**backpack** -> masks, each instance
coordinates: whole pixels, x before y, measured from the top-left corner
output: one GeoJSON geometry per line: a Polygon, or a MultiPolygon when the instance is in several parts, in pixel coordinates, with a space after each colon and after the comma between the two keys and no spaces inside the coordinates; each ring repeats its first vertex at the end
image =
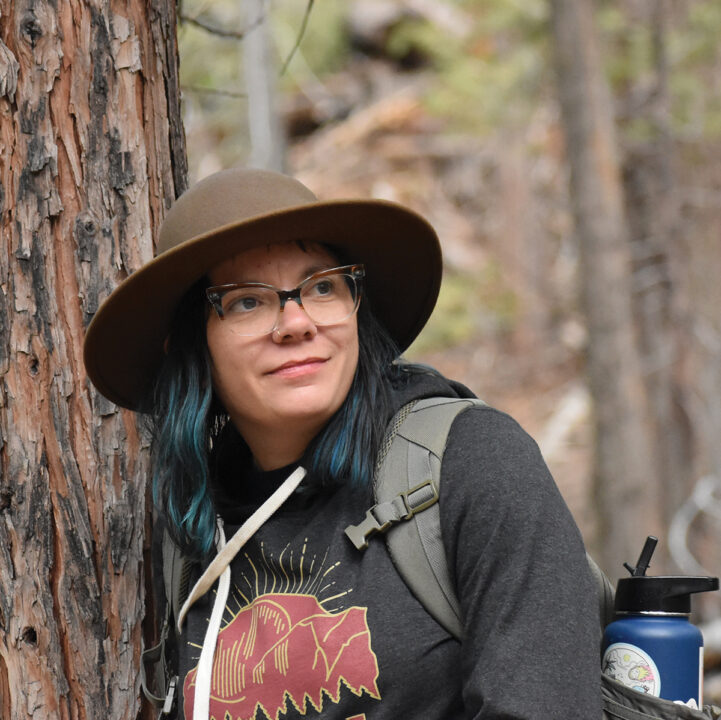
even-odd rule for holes
{"type": "MultiPolygon", "coordinates": [[[[345,529],[346,534],[357,549],[364,550],[374,535],[383,535],[394,566],[411,591],[434,619],[457,639],[463,634],[459,603],[452,585],[442,542],[439,505],[440,468],[450,428],[457,415],[469,408],[485,404],[478,399],[433,397],[411,402],[401,408],[389,424],[375,468],[374,493],[376,504],[369,508],[361,522],[345,529]]],[[[159,719],[172,713],[178,677],[173,674],[168,656],[172,640],[177,641],[174,619],[188,594],[189,561],[183,557],[165,531],[162,542],[166,612],[158,645],[144,652],[141,667],[141,682],[145,696],[160,711],[159,719]],[[147,682],[144,664],[154,664],[157,686],[163,688],[161,695],[153,695],[147,682]]],[[[721,709],[707,707],[701,712],[654,697],[643,695],[602,675],[603,720],[719,720],[721,709]]],[[[614,588],[589,555],[587,559],[598,592],[601,629],[613,618],[614,588]]]]}

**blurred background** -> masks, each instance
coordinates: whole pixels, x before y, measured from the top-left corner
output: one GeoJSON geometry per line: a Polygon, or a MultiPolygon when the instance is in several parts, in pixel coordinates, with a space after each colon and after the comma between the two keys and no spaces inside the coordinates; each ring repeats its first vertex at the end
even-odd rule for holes
{"type": "MultiPolygon", "coordinates": [[[[179,30],[184,119],[192,183],[226,166],[246,164],[284,170],[298,177],[322,198],[361,196],[394,200],[416,209],[436,226],[444,251],[444,284],[434,317],[407,355],[461,381],[489,403],[512,414],[537,441],[591,551],[612,579],[623,575],[622,562],[634,564],[646,534],[661,539],[650,573],[719,574],[721,570],[721,202],[721,4],[718,0],[628,1],[532,0],[182,0],[179,30]]],[[[709,668],[721,661],[721,642],[715,621],[721,610],[718,596],[696,601],[698,619],[705,623],[709,668]]]]}

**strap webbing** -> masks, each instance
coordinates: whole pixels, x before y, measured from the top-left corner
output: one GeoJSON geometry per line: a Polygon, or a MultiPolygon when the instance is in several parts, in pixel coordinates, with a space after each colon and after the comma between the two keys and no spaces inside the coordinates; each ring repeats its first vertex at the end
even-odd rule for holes
{"type": "MultiPolygon", "coordinates": [[[[159,644],[142,652],[140,677],[143,694],[160,713],[161,718],[171,713],[179,677],[168,678],[166,661],[167,655],[166,647],[170,630],[170,617],[177,618],[177,629],[179,633],[186,614],[194,602],[211,588],[216,579],[222,575],[218,597],[227,595],[230,579],[229,564],[242,547],[295,490],[306,474],[305,469],[299,466],[266,501],[236,532],[230,542],[226,544],[221,526],[219,530],[220,548],[219,552],[197,582],[179,609],[186,592],[190,565],[166,531],[162,541],[163,575],[166,598],[166,611],[159,644]],[[167,684],[165,697],[161,697],[152,692],[147,681],[145,664],[155,664],[157,680],[167,684]]],[[[209,700],[210,675],[215,647],[225,601],[215,603],[201,657],[196,685],[196,710],[194,718],[207,716],[209,700]]]]}
{"type": "MultiPolygon", "coordinates": [[[[446,628],[459,635],[461,631],[461,610],[457,595],[454,591],[454,584],[451,578],[442,538],[440,511],[440,505],[435,505],[424,514],[416,518],[416,527],[426,558],[435,577],[435,584],[445,598],[444,602],[439,598],[431,600],[434,604],[432,614],[441,612],[437,609],[440,603],[449,607],[452,612],[443,623],[446,628]]],[[[415,443],[409,443],[408,454],[409,477],[424,477],[429,476],[435,479],[440,479],[440,459],[415,443]],[[420,475],[414,473],[425,473],[420,475]]],[[[391,544],[391,552],[397,555],[399,551],[398,547],[391,544]]],[[[427,595],[430,590],[423,590],[427,595]]]]}
{"type": "Polygon", "coordinates": [[[172,711],[177,684],[179,680],[178,676],[170,676],[167,646],[171,629],[171,618],[175,616],[178,610],[178,598],[182,595],[183,576],[186,583],[190,564],[182,555],[179,548],[175,545],[166,529],[163,534],[161,545],[164,588],[166,601],[164,615],[158,644],[141,652],[140,677],[142,691],[147,700],[159,711],[159,718],[169,715],[172,711]],[[159,688],[162,695],[156,695],[151,688],[147,674],[146,666],[153,666],[153,687],[159,688]]]}
{"type": "Polygon", "coordinates": [[[364,549],[373,533],[384,533],[390,556],[397,570],[412,592],[432,617],[456,637],[460,637],[462,629],[460,606],[451,579],[441,535],[440,511],[437,504],[440,481],[441,461],[451,426],[458,413],[482,401],[471,399],[444,398],[428,398],[404,406],[390,423],[388,436],[384,442],[384,455],[376,471],[374,490],[377,503],[367,511],[364,520],[357,525],[346,528],[345,532],[358,549],[364,549]]]}
{"type": "Polygon", "coordinates": [[[186,615],[192,605],[207,592],[243,546],[273,514],[294,491],[306,475],[306,470],[299,466],[243,524],[207,567],[194,586],[179,613],[177,621],[178,630],[182,629],[182,625],[186,615]]]}
{"type": "MultiPolygon", "coordinates": [[[[391,532],[386,534],[386,541],[390,555],[399,573],[413,593],[433,618],[455,637],[462,635],[462,615],[445,554],[442,537],[439,505],[435,504],[414,516],[414,522],[402,522],[391,532]]],[[[378,501],[384,501],[420,481],[430,480],[438,493],[440,488],[441,464],[451,426],[458,414],[482,401],[471,399],[443,398],[427,398],[415,403],[407,417],[398,429],[395,440],[376,478],[376,496],[378,501]]]]}

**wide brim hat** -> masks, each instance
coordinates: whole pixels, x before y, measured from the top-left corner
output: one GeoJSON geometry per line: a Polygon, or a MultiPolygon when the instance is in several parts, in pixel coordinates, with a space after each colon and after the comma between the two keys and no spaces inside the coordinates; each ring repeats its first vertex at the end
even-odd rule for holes
{"type": "Polygon", "coordinates": [[[435,231],[423,217],[399,204],[378,200],[341,200],[319,201],[309,189],[293,178],[275,172],[236,168],[210,175],[182,195],[170,209],[161,227],[157,256],[122,282],[99,308],[87,330],[84,346],[84,361],[89,378],[103,395],[116,404],[134,410],[140,409],[161,364],[172,319],[182,296],[215,266],[242,251],[269,244],[297,240],[323,243],[338,250],[347,262],[362,263],[366,266],[365,291],[374,313],[402,351],[412,343],[430,316],[438,295],[442,271],[441,249],[435,231]]]}

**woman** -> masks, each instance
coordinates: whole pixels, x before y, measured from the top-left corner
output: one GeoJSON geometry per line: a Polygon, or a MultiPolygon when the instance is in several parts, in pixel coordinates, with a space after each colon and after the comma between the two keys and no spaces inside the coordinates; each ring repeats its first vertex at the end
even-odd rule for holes
{"type": "MultiPolygon", "coordinates": [[[[193,563],[193,589],[177,619],[182,629],[176,652],[180,686],[176,717],[250,720],[276,718],[399,719],[600,717],[597,610],[580,536],[532,440],[508,416],[487,407],[470,408],[454,421],[442,461],[440,510],[443,544],[463,615],[462,641],[456,640],[430,616],[402,581],[380,539],[360,554],[343,534],[372,505],[372,476],[388,422],[409,401],[427,397],[469,397],[470,391],[432,371],[394,361],[419,333],[433,309],[441,279],[441,254],[435,233],[421,217],[397,205],[378,201],[319,201],[299,182],[275,173],[235,169],[210,176],[178,199],[162,226],[158,257],[124,282],[100,308],[86,336],[85,361],[90,378],[110,401],[149,414],[153,431],[153,490],[161,528],[193,563]]],[[[162,558],[158,551],[155,572],[162,576],[162,558]]]]}

